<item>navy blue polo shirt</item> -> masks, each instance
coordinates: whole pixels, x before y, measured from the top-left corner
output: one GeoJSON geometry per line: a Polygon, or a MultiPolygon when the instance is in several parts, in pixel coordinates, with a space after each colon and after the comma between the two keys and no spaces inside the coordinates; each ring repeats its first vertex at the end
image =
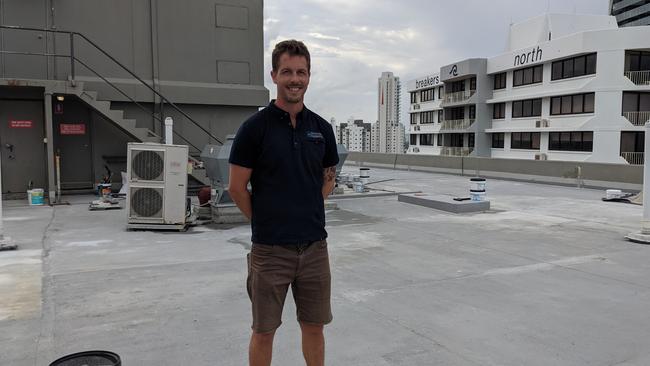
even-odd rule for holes
{"type": "Polygon", "coordinates": [[[300,243],[319,240],[326,238],[324,204],[322,193],[324,168],[337,165],[339,161],[334,133],[330,124],[315,113],[305,107],[296,117],[296,128],[293,128],[289,114],[275,105],[273,99],[267,107],[253,115],[241,125],[233,142],[229,159],[229,163],[252,169],[251,183],[252,189],[252,218],[251,223],[253,243],[282,245],[300,243]]]}

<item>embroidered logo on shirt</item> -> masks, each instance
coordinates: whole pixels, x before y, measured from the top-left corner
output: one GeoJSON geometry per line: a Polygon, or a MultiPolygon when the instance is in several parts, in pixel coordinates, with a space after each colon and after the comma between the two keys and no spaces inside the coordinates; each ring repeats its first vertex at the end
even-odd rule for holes
{"type": "Polygon", "coordinates": [[[309,131],[307,131],[307,138],[311,140],[322,140],[324,139],[323,135],[319,132],[309,131]]]}

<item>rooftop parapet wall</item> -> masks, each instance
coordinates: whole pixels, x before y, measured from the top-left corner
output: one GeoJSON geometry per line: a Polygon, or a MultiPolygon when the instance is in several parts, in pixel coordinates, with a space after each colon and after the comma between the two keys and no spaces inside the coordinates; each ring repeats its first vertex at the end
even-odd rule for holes
{"type": "Polygon", "coordinates": [[[527,181],[552,184],[601,188],[617,188],[631,190],[641,190],[643,180],[643,166],[636,166],[621,164],[614,164],[556,161],[541,161],[517,159],[506,159],[471,157],[433,156],[417,155],[365,153],[351,152],[347,160],[348,164],[359,164],[363,165],[399,169],[408,169],[474,176],[478,175],[486,177],[527,181]]]}

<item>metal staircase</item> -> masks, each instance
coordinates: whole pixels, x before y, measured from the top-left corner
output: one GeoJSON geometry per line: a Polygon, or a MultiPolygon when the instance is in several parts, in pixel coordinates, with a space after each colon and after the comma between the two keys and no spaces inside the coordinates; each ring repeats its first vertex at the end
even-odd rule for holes
{"type": "MultiPolygon", "coordinates": [[[[185,119],[205,133],[209,138],[209,143],[215,143],[222,144],[222,142],[180,108],[94,42],[84,35],[78,32],[4,25],[0,25],[0,29],[6,29],[24,32],[41,32],[67,36],[69,40],[69,54],[63,54],[40,52],[9,51],[2,49],[0,53],[5,54],[40,56],[57,59],[61,58],[69,60],[70,70],[67,80],[43,80],[43,82],[50,82],[54,81],[65,82],[65,94],[74,94],[91,108],[110,121],[117,127],[137,141],[144,142],[163,142],[161,136],[147,128],[137,127],[135,119],[125,118],[124,111],[112,108],[111,102],[99,99],[97,91],[84,90],[83,83],[76,80],[76,74],[75,70],[78,65],[82,66],[115,90],[129,101],[144,111],[160,124],[160,131],[164,130],[163,117],[150,111],[132,97],[128,93],[81,59],[75,53],[75,42],[82,42],[84,46],[93,48],[130,76],[157,97],[161,106],[170,107],[182,115],[185,119]]],[[[204,169],[199,169],[192,172],[189,187],[190,191],[194,191],[199,187],[210,184],[204,169]]],[[[180,139],[185,144],[198,156],[202,149],[188,141],[185,137],[174,131],[174,136],[180,139]]],[[[189,157],[197,166],[199,161],[194,157],[189,157]]]]}

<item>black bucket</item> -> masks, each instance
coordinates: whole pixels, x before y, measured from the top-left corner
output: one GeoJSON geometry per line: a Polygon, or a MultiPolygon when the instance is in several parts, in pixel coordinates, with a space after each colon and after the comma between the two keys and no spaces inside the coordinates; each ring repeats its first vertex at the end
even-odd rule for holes
{"type": "Polygon", "coordinates": [[[50,364],[49,366],[121,366],[121,361],[119,356],[114,353],[106,351],[88,351],[73,354],[62,357],[50,364]]]}

